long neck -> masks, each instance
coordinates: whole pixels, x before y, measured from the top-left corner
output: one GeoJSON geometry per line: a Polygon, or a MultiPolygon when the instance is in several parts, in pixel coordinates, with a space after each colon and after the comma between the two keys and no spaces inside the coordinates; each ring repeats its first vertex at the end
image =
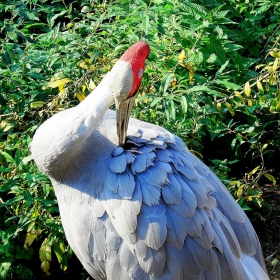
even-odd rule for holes
{"type": "Polygon", "coordinates": [[[34,136],[31,145],[31,150],[34,160],[41,171],[46,174],[52,176],[63,166],[67,166],[75,156],[79,152],[87,138],[91,135],[93,131],[98,125],[101,119],[114,100],[114,99],[107,86],[106,76],[96,89],[83,101],[77,106],[59,113],[50,118],[39,127],[34,136]]]}

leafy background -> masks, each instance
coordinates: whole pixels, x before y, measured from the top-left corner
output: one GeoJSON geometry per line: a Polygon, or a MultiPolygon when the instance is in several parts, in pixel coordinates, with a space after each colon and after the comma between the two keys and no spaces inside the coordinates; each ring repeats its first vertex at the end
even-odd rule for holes
{"type": "Polygon", "coordinates": [[[151,47],[144,78],[133,113],[134,117],[163,126],[182,138],[190,150],[217,173],[253,222],[261,237],[265,236],[264,253],[272,277],[278,277],[273,272],[278,269],[279,247],[272,249],[273,244],[279,244],[279,173],[280,159],[279,154],[280,134],[279,130],[280,94],[279,68],[280,64],[279,33],[280,5],[278,0],[215,1],[211,0],[185,1],[168,1],[164,0],[146,1],[139,0],[101,1],[79,0],[68,3],[56,0],[4,1],[0,3],[0,154],[0,278],[5,279],[39,279],[47,278],[87,279],[87,275],[73,254],[65,238],[52,185],[46,176],[40,173],[32,160],[28,147],[35,131],[42,122],[57,112],[78,104],[100,81],[127,47],[139,40],[148,41],[151,47]]]}

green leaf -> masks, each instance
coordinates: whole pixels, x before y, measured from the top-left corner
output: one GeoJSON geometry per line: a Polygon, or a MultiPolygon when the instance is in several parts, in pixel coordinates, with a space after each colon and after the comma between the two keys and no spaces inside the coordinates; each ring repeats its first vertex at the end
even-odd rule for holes
{"type": "Polygon", "coordinates": [[[39,250],[39,255],[40,259],[42,262],[45,261],[51,261],[52,259],[52,253],[51,255],[52,249],[49,238],[45,238],[39,250]]]}
{"type": "Polygon", "coordinates": [[[29,207],[30,206],[31,206],[33,201],[32,197],[29,191],[28,190],[24,190],[23,193],[24,198],[26,201],[29,207]]]}
{"type": "Polygon", "coordinates": [[[5,158],[8,162],[13,163],[15,163],[15,161],[11,155],[6,152],[1,152],[1,153],[5,158]]]}
{"type": "Polygon", "coordinates": [[[142,19],[142,26],[145,33],[146,34],[148,34],[149,28],[149,17],[148,12],[142,19]]]}
{"type": "Polygon", "coordinates": [[[67,268],[67,259],[65,253],[64,243],[60,242],[56,242],[55,244],[54,242],[53,248],[61,268],[64,272],[67,268]]]}
{"type": "Polygon", "coordinates": [[[157,103],[162,102],[160,101],[164,98],[162,97],[156,97],[156,99],[155,97],[150,105],[152,107],[156,105],[157,103]]]}
{"type": "Polygon", "coordinates": [[[222,80],[218,79],[217,78],[216,83],[225,87],[229,89],[236,90],[241,90],[242,88],[241,86],[234,83],[230,82],[226,80],[222,80]]]}
{"type": "Polygon", "coordinates": [[[181,99],[180,97],[182,111],[185,113],[187,113],[188,106],[186,97],[185,96],[181,96],[181,99]]]}
{"type": "Polygon", "coordinates": [[[270,181],[275,185],[276,184],[276,180],[273,175],[266,173],[262,174],[270,181]]]}
{"type": "Polygon", "coordinates": [[[160,91],[164,93],[166,92],[170,84],[170,82],[173,76],[173,73],[172,72],[168,72],[164,77],[162,80],[161,86],[160,87],[160,91]]]}
{"type": "Polygon", "coordinates": [[[31,108],[34,109],[42,108],[45,104],[47,102],[41,101],[34,101],[36,102],[32,102],[30,105],[31,108]]]}
{"type": "Polygon", "coordinates": [[[5,259],[5,261],[1,261],[0,264],[0,273],[1,279],[6,279],[8,272],[11,266],[13,261],[13,257],[11,256],[6,256],[5,259]]]}
{"type": "Polygon", "coordinates": [[[217,77],[218,76],[222,73],[229,63],[229,60],[227,60],[220,68],[216,73],[215,76],[217,77]]]}

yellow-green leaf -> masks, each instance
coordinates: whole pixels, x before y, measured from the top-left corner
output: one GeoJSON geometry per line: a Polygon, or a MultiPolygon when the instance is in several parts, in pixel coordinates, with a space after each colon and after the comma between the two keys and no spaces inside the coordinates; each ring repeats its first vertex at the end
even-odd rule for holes
{"type": "Polygon", "coordinates": [[[81,93],[77,93],[76,95],[79,101],[81,102],[86,98],[85,94],[84,94],[80,92],[81,93]]]}
{"type": "Polygon", "coordinates": [[[69,82],[72,81],[72,80],[68,78],[63,78],[65,79],[55,80],[57,81],[52,81],[47,83],[47,86],[52,88],[56,88],[62,85],[64,85],[69,82]]]}
{"type": "Polygon", "coordinates": [[[260,166],[260,165],[256,167],[250,172],[249,173],[247,177],[249,178],[259,170],[260,166]]]}
{"type": "Polygon", "coordinates": [[[88,69],[88,66],[87,66],[85,61],[83,59],[81,62],[80,60],[77,64],[77,66],[78,66],[84,69],[88,69]]]}
{"type": "Polygon", "coordinates": [[[266,173],[262,174],[270,181],[275,185],[276,184],[276,180],[273,175],[266,173]]]}
{"type": "Polygon", "coordinates": [[[236,115],[235,114],[235,113],[230,103],[226,102],[226,105],[228,109],[232,116],[236,115]]]}
{"type": "Polygon", "coordinates": [[[276,258],[274,258],[271,263],[272,266],[274,266],[278,263],[278,259],[276,258]]]}
{"type": "Polygon", "coordinates": [[[52,259],[51,249],[50,240],[47,238],[45,238],[45,239],[41,245],[40,249],[39,250],[39,255],[40,259],[42,262],[45,261],[51,261],[52,259]]]}
{"type": "Polygon", "coordinates": [[[60,242],[59,244],[57,243],[54,244],[53,247],[55,253],[59,263],[60,263],[60,266],[63,271],[65,271],[67,268],[67,259],[65,255],[65,252],[64,243],[60,242]]]}
{"type": "Polygon", "coordinates": [[[261,151],[263,151],[267,148],[268,144],[264,144],[261,149],[261,151]]]}
{"type": "Polygon", "coordinates": [[[246,184],[242,184],[238,189],[236,195],[237,193],[237,198],[240,198],[242,195],[243,189],[245,185],[246,184]]]}
{"type": "Polygon", "coordinates": [[[264,92],[264,90],[262,84],[258,79],[257,81],[257,87],[260,93],[263,94],[264,92]]]}
{"type": "Polygon", "coordinates": [[[250,98],[248,101],[248,105],[250,108],[253,104],[252,100],[250,98]]]}
{"type": "Polygon", "coordinates": [[[279,59],[275,59],[274,63],[273,64],[273,69],[272,67],[273,71],[276,71],[278,68],[279,67],[278,64],[279,59]]]}
{"type": "Polygon", "coordinates": [[[272,50],[269,54],[273,57],[276,58],[280,58],[280,52],[277,52],[277,53],[273,51],[272,50]]]}
{"type": "Polygon", "coordinates": [[[249,96],[250,98],[251,93],[251,89],[249,81],[248,80],[245,84],[244,88],[244,92],[248,98],[249,96]]]}
{"type": "Polygon", "coordinates": [[[93,80],[90,80],[89,85],[88,84],[89,91],[91,91],[96,88],[96,85],[93,80]]]}
{"type": "Polygon", "coordinates": [[[24,244],[24,248],[27,249],[28,249],[33,242],[37,236],[37,234],[35,234],[27,233],[26,236],[24,244]]]}
{"type": "Polygon", "coordinates": [[[180,52],[178,59],[179,57],[179,61],[181,61],[185,59],[186,57],[185,51],[183,50],[182,49],[181,54],[180,52]]]}
{"type": "Polygon", "coordinates": [[[241,100],[242,104],[245,104],[245,101],[243,97],[240,92],[236,91],[234,91],[235,95],[241,100]]]}
{"type": "Polygon", "coordinates": [[[221,102],[218,102],[217,105],[218,112],[219,111],[221,110],[221,102]]]}
{"type": "Polygon", "coordinates": [[[33,109],[37,109],[42,107],[46,104],[45,103],[44,101],[35,101],[34,103],[33,101],[30,105],[31,108],[33,109]]]}
{"type": "Polygon", "coordinates": [[[49,276],[52,274],[49,272],[50,268],[50,262],[48,261],[44,261],[41,263],[41,267],[44,273],[48,276],[49,276]]]}

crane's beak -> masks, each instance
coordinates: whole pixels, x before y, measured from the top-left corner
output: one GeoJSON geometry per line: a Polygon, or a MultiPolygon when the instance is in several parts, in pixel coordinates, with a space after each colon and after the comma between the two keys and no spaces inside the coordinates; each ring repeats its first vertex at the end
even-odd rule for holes
{"type": "Polygon", "coordinates": [[[117,137],[118,135],[117,145],[123,147],[125,143],[127,132],[128,124],[130,116],[130,112],[132,107],[134,103],[134,97],[132,97],[126,100],[116,102],[117,120],[117,137]]]}

